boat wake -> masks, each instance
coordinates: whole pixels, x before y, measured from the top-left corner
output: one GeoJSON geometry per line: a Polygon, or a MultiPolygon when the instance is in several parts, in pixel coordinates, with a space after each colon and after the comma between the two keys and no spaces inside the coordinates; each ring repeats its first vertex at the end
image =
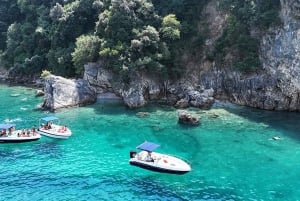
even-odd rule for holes
{"type": "Polygon", "coordinates": [[[23,120],[21,118],[9,119],[8,118],[3,121],[6,123],[11,123],[16,122],[20,122],[23,120]]]}

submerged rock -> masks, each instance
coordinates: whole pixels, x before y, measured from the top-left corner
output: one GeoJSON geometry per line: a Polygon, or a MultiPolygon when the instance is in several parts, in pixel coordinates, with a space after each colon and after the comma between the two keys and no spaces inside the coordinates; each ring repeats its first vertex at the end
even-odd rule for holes
{"type": "Polygon", "coordinates": [[[182,124],[193,125],[199,125],[200,123],[199,118],[193,116],[189,113],[185,111],[179,111],[178,114],[178,122],[182,124]]]}
{"type": "Polygon", "coordinates": [[[46,94],[41,90],[39,89],[37,90],[36,91],[36,96],[35,94],[36,97],[43,96],[46,94]]]}
{"type": "Polygon", "coordinates": [[[141,117],[148,117],[150,114],[147,112],[139,112],[135,114],[138,116],[141,117]]]}

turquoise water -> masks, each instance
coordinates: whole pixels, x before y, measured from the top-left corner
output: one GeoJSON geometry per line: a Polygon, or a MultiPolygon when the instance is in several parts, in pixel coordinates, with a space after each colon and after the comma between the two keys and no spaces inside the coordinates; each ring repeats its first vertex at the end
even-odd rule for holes
{"type": "MultiPolygon", "coordinates": [[[[166,106],[153,105],[131,111],[119,103],[108,103],[100,102],[91,106],[59,110],[54,114],[72,129],[73,133],[72,137],[67,140],[60,140],[43,137],[39,141],[21,144],[0,144],[0,200],[45,200],[49,201],[66,200],[162,200],[166,201],[173,200],[276,200],[295,201],[300,199],[300,171],[299,167],[300,153],[300,113],[294,113],[261,111],[238,106],[217,104],[212,110],[188,109],[192,114],[201,118],[202,124],[198,127],[181,126],[177,124],[177,110],[166,106]],[[129,165],[129,152],[145,140],[152,141],[162,145],[157,151],[178,156],[190,161],[193,171],[184,175],[171,175],[152,172],[129,165]],[[138,117],[137,112],[149,112],[149,117],[138,117]],[[280,136],[282,140],[269,140],[274,136],[280,136]]],[[[47,112],[34,110],[43,99],[34,97],[34,90],[21,87],[10,87],[0,84],[0,123],[13,122],[17,124],[17,128],[31,127],[38,122],[39,118],[49,114],[47,112]]]]}

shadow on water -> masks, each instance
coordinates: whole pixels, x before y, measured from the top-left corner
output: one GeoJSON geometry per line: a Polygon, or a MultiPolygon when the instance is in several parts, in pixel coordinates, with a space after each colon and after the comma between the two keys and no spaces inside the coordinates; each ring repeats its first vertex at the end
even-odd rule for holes
{"type": "Polygon", "coordinates": [[[76,200],[86,200],[87,196],[84,192],[90,193],[89,197],[94,200],[172,200],[177,201],[200,200],[243,200],[233,189],[218,189],[211,183],[203,182],[199,185],[192,182],[188,185],[185,185],[180,182],[181,181],[180,176],[164,175],[159,175],[153,174],[136,178],[131,175],[120,174],[92,175],[83,176],[75,173],[67,176],[60,172],[46,171],[39,172],[37,171],[13,171],[0,175],[0,179],[5,181],[0,184],[1,187],[0,194],[8,196],[7,192],[12,190],[17,191],[21,194],[25,192],[32,195],[38,189],[39,193],[48,195],[50,201],[54,191],[55,193],[55,197],[60,196],[67,197],[79,191],[83,193],[76,196],[76,200]],[[164,181],[164,176],[171,177],[171,181],[169,182],[164,181]],[[47,181],[47,188],[45,188],[45,184],[41,181],[47,181]],[[8,177],[13,178],[8,181],[4,178],[8,177]],[[97,189],[91,193],[90,189],[97,189]],[[28,188],[28,186],[32,186],[35,188],[28,188]]]}
{"type": "Polygon", "coordinates": [[[55,140],[51,141],[48,141],[40,143],[33,147],[33,151],[40,155],[46,155],[51,158],[60,158],[62,155],[62,151],[57,141],[55,140]]]}
{"type": "Polygon", "coordinates": [[[138,197],[143,197],[148,199],[152,197],[153,200],[157,199],[160,200],[177,200],[186,201],[190,199],[184,198],[184,196],[180,195],[180,192],[176,192],[168,186],[164,185],[158,181],[155,181],[154,178],[149,177],[144,179],[142,178],[133,179],[130,183],[129,187],[134,194],[138,197]]]}
{"type": "Polygon", "coordinates": [[[3,163],[3,160],[15,160],[19,158],[26,159],[33,158],[34,156],[26,153],[31,152],[31,146],[34,146],[39,143],[35,141],[36,142],[18,143],[4,143],[0,145],[0,161],[1,159],[3,163]]]}
{"type": "Polygon", "coordinates": [[[153,178],[153,176],[147,176],[143,178],[135,178],[130,181],[130,187],[135,194],[139,194],[143,195],[147,197],[152,197],[161,200],[183,200],[181,201],[190,200],[232,200],[230,199],[239,200],[243,200],[231,189],[218,189],[211,183],[207,182],[203,182],[199,185],[198,181],[196,186],[193,182],[187,185],[181,185],[179,181],[182,176],[164,175],[161,177],[167,176],[172,178],[170,179],[175,181],[169,181],[172,183],[167,183],[162,180],[153,178]],[[197,186],[197,188],[194,187],[197,186]]]}
{"type": "Polygon", "coordinates": [[[151,113],[156,111],[158,110],[171,111],[175,111],[176,109],[166,105],[162,105],[155,103],[151,103],[143,107],[135,108],[130,108],[128,107],[123,103],[119,101],[99,101],[93,105],[85,106],[85,107],[89,108],[93,108],[96,113],[99,114],[116,115],[121,114],[125,114],[130,116],[134,115],[134,116],[139,112],[151,113]]]}
{"type": "Polygon", "coordinates": [[[240,106],[236,107],[229,107],[223,108],[229,112],[249,120],[258,123],[262,123],[281,132],[283,135],[288,136],[296,140],[300,141],[300,136],[299,132],[300,128],[300,114],[299,112],[277,111],[269,111],[252,108],[251,108],[240,106]]]}

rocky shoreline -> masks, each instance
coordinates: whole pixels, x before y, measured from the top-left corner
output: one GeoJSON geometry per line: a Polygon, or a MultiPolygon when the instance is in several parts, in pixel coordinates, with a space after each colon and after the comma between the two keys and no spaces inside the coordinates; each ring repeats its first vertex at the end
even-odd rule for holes
{"type": "MultiPolygon", "coordinates": [[[[45,100],[43,104],[44,108],[53,110],[61,108],[89,104],[93,103],[99,98],[108,96],[121,100],[130,108],[142,107],[151,101],[163,101],[177,108],[185,108],[190,106],[201,108],[210,108],[215,100],[224,100],[237,104],[267,110],[296,111],[300,112],[300,18],[296,17],[295,12],[300,11],[293,9],[299,0],[296,1],[281,1],[281,15],[283,26],[270,28],[266,33],[260,37],[260,56],[262,67],[259,71],[245,74],[241,72],[237,72],[221,66],[217,66],[202,55],[196,58],[186,57],[186,73],[182,75],[180,80],[161,80],[142,73],[132,76],[131,82],[126,86],[122,83],[118,82],[114,73],[103,67],[101,61],[94,63],[90,63],[86,64],[83,79],[75,80],[70,80],[57,76],[52,75],[46,78],[44,82],[37,83],[31,82],[39,78],[5,78],[6,74],[1,72],[1,78],[11,82],[22,81],[17,83],[24,85],[31,85],[39,86],[43,85],[45,93],[45,100]]],[[[204,49],[210,50],[214,47],[214,43],[224,30],[225,24],[225,18],[224,13],[220,13],[217,8],[216,1],[211,1],[204,10],[204,14],[212,21],[209,25],[209,39],[205,42],[204,49]]]]}
{"type": "MultiPolygon", "coordinates": [[[[99,79],[96,85],[91,83],[89,79],[85,76],[86,79],[67,79],[59,76],[51,75],[42,81],[38,79],[35,84],[20,85],[32,87],[37,89],[37,96],[44,94],[44,100],[41,104],[41,109],[45,109],[53,111],[61,108],[65,108],[77,106],[82,106],[95,103],[98,100],[121,101],[130,108],[142,107],[149,102],[162,102],[179,109],[191,107],[203,108],[208,109],[217,101],[228,101],[235,104],[253,107],[253,105],[237,101],[238,99],[232,101],[231,99],[225,96],[221,97],[213,88],[206,89],[200,88],[196,89],[190,85],[181,82],[176,84],[170,84],[165,88],[159,88],[160,84],[154,85],[153,81],[151,85],[143,84],[145,85],[136,84],[131,88],[127,88],[125,92],[120,88],[113,88],[114,84],[109,84],[99,79]],[[148,88],[156,89],[155,93],[148,88]],[[142,86],[140,88],[136,86],[142,86]]],[[[292,110],[281,107],[276,108],[270,107],[261,108],[254,105],[255,108],[270,110],[277,110],[300,111],[298,110],[292,110]]],[[[3,83],[7,83],[19,85],[21,83],[12,83],[10,81],[3,79],[3,83]]],[[[101,75],[101,77],[107,81],[107,77],[101,75]]],[[[99,71],[103,73],[103,68],[99,71]]],[[[95,67],[95,63],[91,64],[95,67]]]]}

